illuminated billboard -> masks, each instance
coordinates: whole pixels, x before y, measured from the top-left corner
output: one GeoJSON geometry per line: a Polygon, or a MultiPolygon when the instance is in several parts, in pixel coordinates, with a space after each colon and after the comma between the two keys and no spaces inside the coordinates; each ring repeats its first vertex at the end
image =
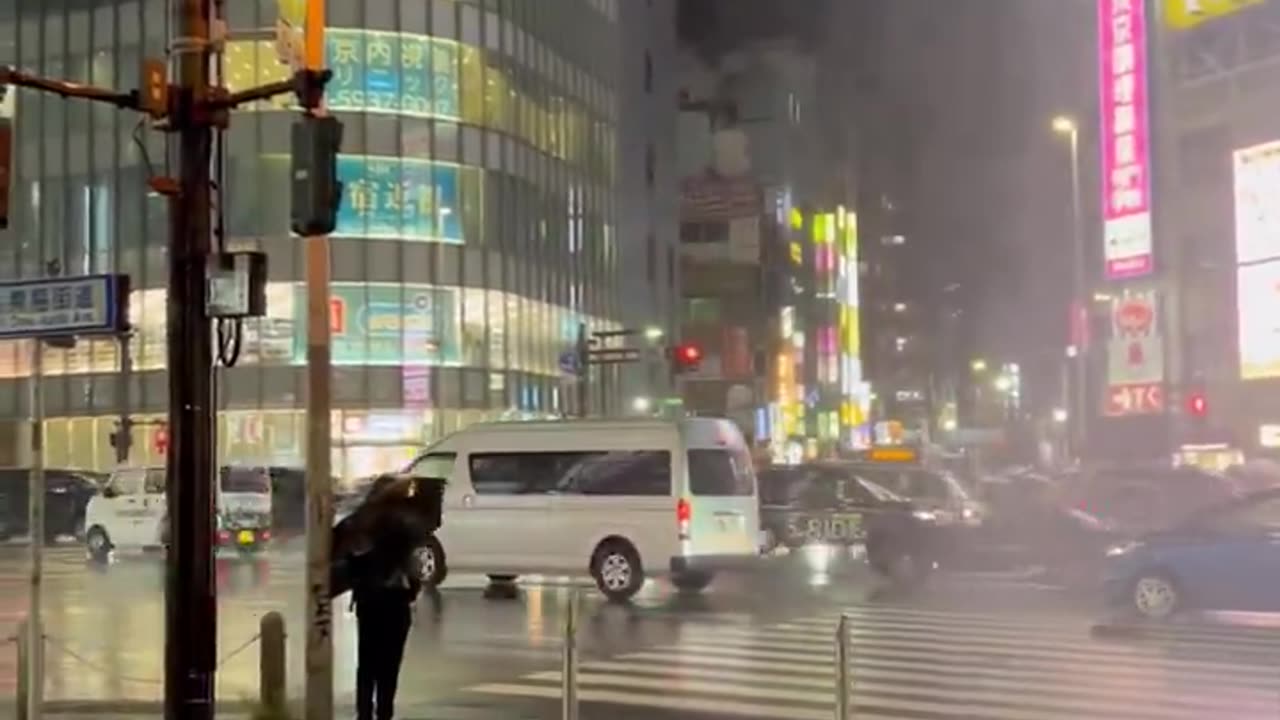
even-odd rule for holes
{"type": "Polygon", "coordinates": [[[343,185],[343,199],[339,209],[334,235],[341,236],[462,243],[464,239],[460,215],[458,166],[397,157],[342,155],[338,159],[338,176],[343,185]]]}
{"type": "Polygon", "coordinates": [[[1164,0],[1164,21],[1167,26],[1181,30],[1189,29],[1202,23],[1218,19],[1238,12],[1250,6],[1263,4],[1266,0],[1164,0]]]}
{"type": "Polygon", "coordinates": [[[1233,154],[1234,176],[1235,236],[1236,259],[1238,264],[1247,264],[1280,257],[1280,140],[1238,150],[1233,154]]]}
{"type": "Polygon", "coordinates": [[[1280,141],[1261,144],[1238,150],[1233,154],[1235,241],[1237,268],[1237,321],[1241,379],[1249,380],[1280,377],[1280,315],[1274,311],[1280,298],[1280,141]]]}
{"type": "Polygon", "coordinates": [[[1102,193],[1105,276],[1110,279],[1123,279],[1148,275],[1153,269],[1151,202],[1151,162],[1148,127],[1147,30],[1144,3],[1133,0],[1097,0],[1100,80],[1102,193]]]}
{"type": "Polygon", "coordinates": [[[1280,378],[1280,314],[1275,311],[1280,305],[1280,259],[1260,263],[1240,266],[1237,271],[1237,287],[1238,337],[1241,377],[1245,380],[1280,378]]]}

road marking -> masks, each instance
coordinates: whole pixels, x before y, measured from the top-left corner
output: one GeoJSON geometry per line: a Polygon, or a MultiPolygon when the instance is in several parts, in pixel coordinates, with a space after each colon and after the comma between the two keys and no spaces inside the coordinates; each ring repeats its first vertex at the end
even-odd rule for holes
{"type": "MultiPolygon", "coordinates": [[[[1189,642],[1170,631],[1162,642],[1122,645],[1091,638],[1088,624],[1077,618],[1057,626],[1026,617],[875,606],[849,607],[851,701],[857,717],[878,720],[979,717],[989,720],[1201,720],[1208,718],[1272,720],[1280,715],[1280,646],[1236,632],[1196,631],[1189,642]]],[[[678,641],[579,664],[579,698],[583,703],[744,718],[829,718],[834,703],[833,647],[838,611],[764,626],[714,627],[691,625],[681,630],[678,641]]],[[[476,685],[466,690],[476,694],[559,700],[560,671],[549,669],[524,675],[514,681],[476,685]]]]}

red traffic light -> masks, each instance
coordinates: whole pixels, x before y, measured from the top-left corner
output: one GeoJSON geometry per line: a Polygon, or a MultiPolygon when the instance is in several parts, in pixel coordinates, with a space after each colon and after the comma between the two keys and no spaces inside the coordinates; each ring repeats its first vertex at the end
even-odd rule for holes
{"type": "Polygon", "coordinates": [[[1187,409],[1189,414],[1196,417],[1203,417],[1207,415],[1208,407],[1207,400],[1204,394],[1200,392],[1194,392],[1188,396],[1187,403],[1187,409]]]}
{"type": "Polygon", "coordinates": [[[700,363],[702,356],[702,351],[697,345],[685,343],[674,348],[673,356],[678,368],[683,370],[696,369],[700,363]]]}

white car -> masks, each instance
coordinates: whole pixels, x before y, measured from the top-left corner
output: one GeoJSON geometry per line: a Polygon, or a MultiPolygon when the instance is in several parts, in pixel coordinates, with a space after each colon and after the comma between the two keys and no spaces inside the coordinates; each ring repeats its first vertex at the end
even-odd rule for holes
{"type": "MultiPolygon", "coordinates": [[[[167,507],[165,468],[154,466],[121,468],[112,473],[99,493],[90,500],[85,512],[85,540],[91,559],[105,561],[113,550],[143,550],[164,548],[167,538],[167,507]]],[[[272,498],[270,476],[263,468],[224,467],[219,470],[219,481],[215,487],[217,510],[215,542],[217,546],[249,550],[261,549],[271,537],[272,498]]]]}
{"type": "Polygon", "coordinates": [[[477,424],[451,435],[424,452],[405,471],[416,476],[447,478],[442,526],[421,552],[426,585],[440,584],[449,570],[481,572],[500,582],[524,574],[589,574],[607,597],[617,601],[631,599],[649,577],[668,576],[679,590],[698,592],[708,585],[716,571],[754,564],[759,558],[759,515],[756,480],[742,435],[730,421],[708,418],[677,420],[598,420],[477,424]]]}

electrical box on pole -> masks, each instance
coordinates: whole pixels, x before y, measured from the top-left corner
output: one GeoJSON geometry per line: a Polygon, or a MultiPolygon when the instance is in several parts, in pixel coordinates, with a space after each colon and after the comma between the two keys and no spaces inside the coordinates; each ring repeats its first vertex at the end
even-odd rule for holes
{"type": "Polygon", "coordinates": [[[294,233],[303,236],[327,235],[335,229],[343,186],[337,178],[337,158],[342,138],[342,124],[335,118],[326,116],[304,115],[292,125],[291,209],[291,227],[294,233]]]}

